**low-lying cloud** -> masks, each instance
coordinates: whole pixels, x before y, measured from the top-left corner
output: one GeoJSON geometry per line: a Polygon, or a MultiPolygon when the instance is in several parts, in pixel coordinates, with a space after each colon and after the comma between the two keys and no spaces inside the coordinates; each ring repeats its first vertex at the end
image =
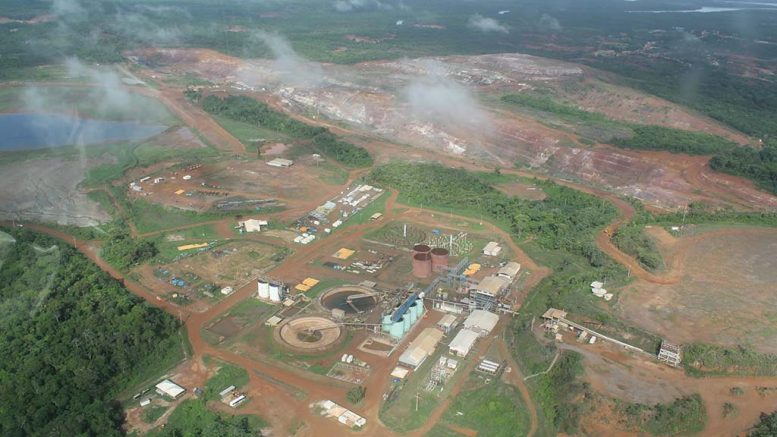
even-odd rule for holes
{"type": "Polygon", "coordinates": [[[485,33],[495,33],[508,34],[509,30],[506,26],[501,24],[496,20],[492,18],[484,17],[478,14],[470,15],[467,25],[468,28],[485,33]]]}
{"type": "Polygon", "coordinates": [[[459,128],[464,127],[483,129],[489,127],[488,118],[486,114],[468,89],[447,76],[444,63],[426,62],[427,75],[413,79],[403,91],[402,96],[408,103],[415,116],[428,121],[438,123],[447,127],[459,128]]]}
{"type": "Polygon", "coordinates": [[[254,32],[254,37],[266,45],[271,51],[275,57],[274,68],[278,73],[282,75],[283,80],[286,84],[298,87],[314,87],[320,84],[324,78],[324,72],[320,66],[301,57],[295,52],[289,41],[280,35],[262,31],[254,32]]]}

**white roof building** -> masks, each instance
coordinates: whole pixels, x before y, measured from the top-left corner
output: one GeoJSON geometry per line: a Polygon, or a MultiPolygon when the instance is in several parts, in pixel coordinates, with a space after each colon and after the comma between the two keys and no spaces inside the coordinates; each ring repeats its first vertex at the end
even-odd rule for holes
{"type": "Polygon", "coordinates": [[[479,337],[477,332],[467,329],[462,329],[453,339],[449,345],[450,353],[454,354],[460,357],[466,357],[479,337]]]}
{"type": "Polygon", "coordinates": [[[484,336],[488,334],[493,330],[497,323],[499,318],[496,314],[483,310],[474,310],[465,320],[463,324],[464,328],[470,330],[474,331],[481,336],[484,336]]]}
{"type": "Polygon", "coordinates": [[[498,256],[502,249],[497,242],[492,241],[492,242],[487,243],[483,250],[483,254],[489,256],[498,256]]]}
{"type": "Polygon", "coordinates": [[[497,271],[497,276],[513,281],[520,271],[521,267],[520,263],[514,262],[509,262],[497,271]]]}
{"type": "Polygon", "coordinates": [[[496,296],[500,295],[505,288],[509,285],[505,278],[500,277],[496,276],[489,276],[482,279],[473,289],[479,293],[484,294],[491,296],[496,296]]]}
{"type": "Polygon", "coordinates": [[[443,332],[435,328],[426,328],[413,340],[399,359],[399,363],[414,369],[420,366],[428,357],[434,353],[437,345],[441,340],[443,336],[443,332]]]}
{"type": "Polygon", "coordinates": [[[293,161],[288,159],[278,158],[276,158],[272,160],[267,162],[267,165],[275,167],[286,168],[287,168],[293,165],[293,161]]]}
{"type": "Polygon", "coordinates": [[[268,226],[268,221],[266,220],[249,219],[244,221],[239,222],[239,225],[244,228],[246,232],[260,232],[263,225],[264,227],[268,226]]]}
{"type": "Polygon", "coordinates": [[[447,334],[455,325],[456,319],[456,315],[452,314],[447,314],[441,318],[441,320],[436,325],[441,328],[447,334]]]}
{"type": "Polygon", "coordinates": [[[161,395],[165,395],[175,399],[183,395],[186,390],[182,387],[176,384],[168,379],[165,379],[156,385],[156,392],[161,395]]]}

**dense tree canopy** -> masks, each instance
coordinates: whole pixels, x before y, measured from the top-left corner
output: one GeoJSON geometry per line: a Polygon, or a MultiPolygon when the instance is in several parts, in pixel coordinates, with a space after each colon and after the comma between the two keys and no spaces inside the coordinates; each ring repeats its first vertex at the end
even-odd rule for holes
{"type": "Polygon", "coordinates": [[[20,229],[8,230],[17,242],[4,244],[2,267],[0,272],[0,351],[0,436],[47,435],[69,436],[84,435],[106,436],[119,434],[123,419],[121,406],[112,401],[112,395],[125,387],[129,380],[143,368],[152,365],[177,345],[178,321],[134,296],[75,250],[55,239],[20,229]]]}

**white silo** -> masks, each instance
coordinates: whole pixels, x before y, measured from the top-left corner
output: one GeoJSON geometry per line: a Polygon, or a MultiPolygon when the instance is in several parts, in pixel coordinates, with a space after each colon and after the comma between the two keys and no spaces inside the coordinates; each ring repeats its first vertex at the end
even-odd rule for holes
{"type": "Polygon", "coordinates": [[[269,287],[269,298],[271,302],[281,302],[281,286],[277,284],[270,284],[269,287]]]}
{"type": "Polygon", "coordinates": [[[258,283],[258,296],[260,299],[264,299],[266,300],[270,298],[270,293],[269,288],[270,286],[268,282],[263,280],[259,280],[258,283]]]}

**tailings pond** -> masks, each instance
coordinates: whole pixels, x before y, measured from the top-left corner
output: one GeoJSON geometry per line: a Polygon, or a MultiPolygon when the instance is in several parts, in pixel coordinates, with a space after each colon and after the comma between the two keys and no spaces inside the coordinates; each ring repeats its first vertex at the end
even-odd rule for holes
{"type": "Polygon", "coordinates": [[[167,127],[163,125],[130,121],[111,121],[79,118],[53,114],[13,113],[15,114],[0,114],[0,151],[28,150],[81,144],[85,145],[114,142],[133,141],[139,141],[162,133],[167,127]]]}

